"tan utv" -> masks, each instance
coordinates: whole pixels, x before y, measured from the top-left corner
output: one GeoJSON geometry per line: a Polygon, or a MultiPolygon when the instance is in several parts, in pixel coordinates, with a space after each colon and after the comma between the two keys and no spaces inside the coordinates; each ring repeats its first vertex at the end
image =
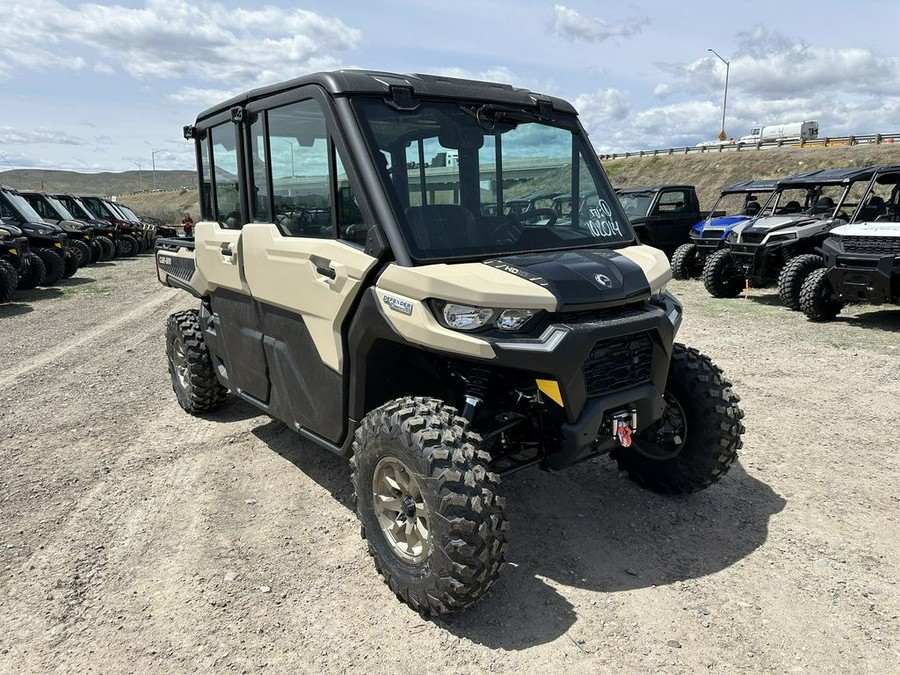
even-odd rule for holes
{"type": "Polygon", "coordinates": [[[193,238],[161,238],[156,248],[159,280],[196,296],[199,308],[172,314],[167,323],[168,364],[178,401],[192,415],[216,409],[230,392],[290,426],[306,440],[349,459],[356,510],[377,569],[398,598],[426,616],[467,608],[493,585],[503,564],[508,526],[500,479],[532,465],[552,472],[607,453],[638,484],[663,493],[689,493],[720,480],[735,459],[744,430],[738,396],[717,366],[696,350],[674,342],[683,308],[665,288],[672,274],[664,254],[638,242],[570,103],[510,86],[422,75],[342,71],[316,74],[249,92],[202,112],[184,134],[196,143],[202,215],[193,238]],[[522,220],[503,204],[536,193],[568,193],[579,207],[567,214],[522,220]]]}

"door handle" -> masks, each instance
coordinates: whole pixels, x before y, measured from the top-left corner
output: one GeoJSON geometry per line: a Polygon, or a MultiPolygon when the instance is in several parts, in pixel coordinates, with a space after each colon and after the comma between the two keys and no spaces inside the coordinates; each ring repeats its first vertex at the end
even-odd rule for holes
{"type": "Polygon", "coordinates": [[[333,280],[336,278],[336,271],[332,268],[328,266],[318,265],[316,267],[316,272],[333,280]]]}

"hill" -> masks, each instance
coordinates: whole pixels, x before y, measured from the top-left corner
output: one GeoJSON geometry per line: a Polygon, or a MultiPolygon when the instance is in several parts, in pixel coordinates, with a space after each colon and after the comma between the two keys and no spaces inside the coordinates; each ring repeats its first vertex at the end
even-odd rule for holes
{"type": "MultiPolygon", "coordinates": [[[[752,179],[780,178],[820,168],[862,167],[880,165],[900,165],[900,145],[884,144],[837,147],[783,148],[755,151],[694,153],[686,155],[661,155],[605,160],[603,165],[615,187],[669,183],[680,183],[696,185],[703,209],[711,208],[721,188],[740,181],[752,179]]],[[[37,170],[13,170],[0,173],[0,183],[23,189],[37,189],[114,196],[141,215],[153,216],[169,223],[180,222],[180,214],[187,210],[197,219],[199,215],[199,197],[196,187],[196,173],[189,171],[156,171],[156,181],[159,191],[135,192],[140,179],[139,172],[84,174],[73,172],[37,170]]],[[[144,172],[143,181],[145,187],[151,187],[153,178],[150,172],[144,172]]]]}

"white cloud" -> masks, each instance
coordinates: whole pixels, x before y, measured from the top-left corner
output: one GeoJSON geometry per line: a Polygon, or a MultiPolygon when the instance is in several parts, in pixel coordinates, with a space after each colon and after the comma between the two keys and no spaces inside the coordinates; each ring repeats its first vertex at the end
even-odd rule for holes
{"type": "Polygon", "coordinates": [[[649,19],[645,16],[634,17],[621,24],[610,24],[600,19],[584,17],[576,11],[565,6],[556,4],[554,8],[554,22],[553,31],[558,36],[574,41],[601,42],[614,37],[630,37],[640,32],[644,26],[649,25],[649,19]]]}
{"type": "MultiPolygon", "coordinates": [[[[230,9],[219,3],[206,0],[194,3],[183,0],[150,0],[141,8],[113,5],[83,4],[72,10],[56,0],[34,0],[28,3],[17,3],[4,12],[4,21],[0,29],[0,45],[46,45],[44,50],[0,48],[2,60],[21,68],[44,70],[63,67],[80,69],[89,66],[96,72],[109,73],[119,70],[141,79],[197,78],[203,81],[232,82],[242,89],[321,69],[338,67],[341,61],[332,53],[357,49],[362,33],[338,19],[299,9],[289,10],[268,6],[257,9],[230,9]]],[[[9,66],[0,66],[0,76],[9,74],[9,66]]]]}
{"type": "Polygon", "coordinates": [[[0,135],[5,143],[12,144],[31,144],[40,143],[62,145],[92,145],[96,142],[92,139],[86,139],[68,134],[64,131],[41,128],[37,128],[31,131],[24,131],[8,126],[1,126],[0,135]]]}
{"type": "Polygon", "coordinates": [[[608,88],[589,94],[580,94],[572,103],[578,111],[583,125],[588,128],[600,128],[604,125],[624,121],[630,114],[630,105],[626,94],[616,89],[608,88]]]}

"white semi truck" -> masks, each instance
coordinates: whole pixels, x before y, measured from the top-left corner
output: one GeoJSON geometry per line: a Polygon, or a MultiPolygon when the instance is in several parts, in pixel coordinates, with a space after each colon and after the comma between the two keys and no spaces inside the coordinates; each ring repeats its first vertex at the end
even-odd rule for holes
{"type": "Polygon", "coordinates": [[[818,122],[814,120],[753,127],[748,135],[741,137],[739,142],[746,144],[791,140],[797,141],[814,139],[818,137],[818,122]]]}

